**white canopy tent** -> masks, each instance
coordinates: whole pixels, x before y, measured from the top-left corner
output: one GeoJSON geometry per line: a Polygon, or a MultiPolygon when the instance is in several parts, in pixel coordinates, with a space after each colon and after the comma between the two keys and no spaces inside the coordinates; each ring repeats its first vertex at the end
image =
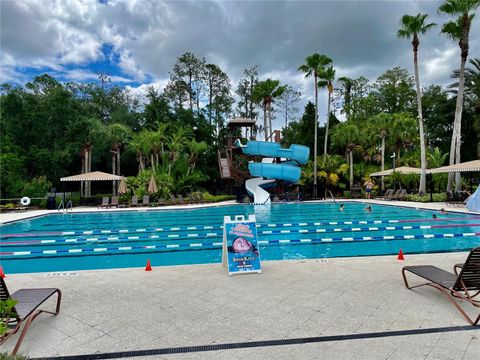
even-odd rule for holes
{"type": "Polygon", "coordinates": [[[81,174],[80,174],[67,177],[64,177],[60,179],[61,182],[68,181],[120,181],[122,178],[122,176],[97,171],[93,172],[81,174]]]}
{"type": "Polygon", "coordinates": [[[441,173],[462,172],[476,172],[476,171],[480,172],[480,160],[474,160],[472,161],[467,162],[446,166],[445,166],[433,169],[430,170],[432,174],[441,173]]]}
{"type": "MultiPolygon", "coordinates": [[[[402,166],[394,169],[390,169],[370,174],[370,176],[389,176],[393,174],[393,172],[401,174],[420,174],[422,169],[418,168],[410,167],[406,166],[402,166]]],[[[427,174],[431,172],[427,168],[426,172],[427,174]]]]}
{"type": "MultiPolygon", "coordinates": [[[[64,177],[59,180],[62,182],[71,182],[92,181],[122,181],[122,176],[107,173],[98,171],[93,172],[80,174],[67,177],[64,177]]],[[[63,188],[63,198],[64,207],[66,199],[65,196],[65,188],[63,188]]],[[[63,183],[63,187],[65,187],[64,185],[63,183]]],[[[65,206],[64,209],[65,211],[65,206]]]]}

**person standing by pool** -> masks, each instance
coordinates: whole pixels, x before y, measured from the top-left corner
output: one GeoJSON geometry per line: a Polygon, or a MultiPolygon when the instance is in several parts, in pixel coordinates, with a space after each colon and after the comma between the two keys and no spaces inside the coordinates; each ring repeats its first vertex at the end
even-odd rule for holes
{"type": "Polygon", "coordinates": [[[366,193],[366,198],[369,199],[371,198],[371,194],[370,196],[371,191],[374,186],[374,183],[370,180],[372,179],[368,179],[364,184],[366,193]]]}

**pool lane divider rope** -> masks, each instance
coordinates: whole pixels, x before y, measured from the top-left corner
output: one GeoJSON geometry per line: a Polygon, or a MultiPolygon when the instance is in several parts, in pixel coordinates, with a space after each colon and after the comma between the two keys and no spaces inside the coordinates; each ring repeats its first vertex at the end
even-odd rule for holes
{"type": "MultiPolygon", "coordinates": [[[[54,255],[59,254],[64,255],[68,254],[89,253],[95,253],[120,252],[136,250],[145,250],[150,251],[154,250],[191,249],[206,247],[213,248],[220,248],[223,242],[198,242],[200,243],[180,244],[170,244],[148,245],[113,247],[85,248],[63,249],[41,250],[6,252],[0,252],[0,255],[5,256],[49,255],[54,255]]],[[[259,245],[279,245],[292,244],[290,245],[300,244],[304,245],[337,242],[352,242],[392,240],[434,239],[449,238],[456,238],[480,236],[480,232],[475,233],[439,234],[403,235],[370,236],[348,237],[343,237],[304,239],[258,240],[259,245]]]]}
{"type": "MultiPolygon", "coordinates": [[[[96,242],[124,242],[136,240],[145,240],[164,241],[173,239],[182,240],[186,240],[194,238],[206,238],[213,237],[218,238],[223,234],[219,232],[215,233],[190,233],[170,234],[164,237],[157,235],[140,235],[121,237],[114,236],[104,237],[52,239],[42,240],[8,241],[3,241],[1,245],[6,246],[48,245],[53,244],[74,244],[79,245],[96,242]]],[[[408,230],[425,230],[439,228],[476,227],[480,227],[480,223],[476,224],[459,224],[437,225],[421,225],[372,227],[344,228],[318,228],[313,230],[303,229],[275,230],[261,230],[257,233],[264,235],[290,234],[333,233],[338,232],[383,231],[408,230]]]]}
{"type": "MultiPolygon", "coordinates": [[[[12,237],[32,237],[58,235],[68,236],[87,235],[118,234],[144,232],[166,232],[181,231],[204,230],[222,230],[223,226],[216,226],[211,225],[207,226],[166,227],[152,228],[124,229],[85,230],[56,232],[30,233],[0,234],[0,239],[12,237]]],[[[330,221],[308,222],[269,224],[257,224],[257,228],[274,227],[286,227],[297,226],[301,227],[308,226],[339,225],[353,225],[386,224],[410,222],[425,222],[427,219],[396,219],[390,220],[368,220],[346,221],[330,221]]],[[[479,220],[480,217],[470,217],[466,218],[453,218],[435,219],[434,222],[445,221],[458,221],[479,220]]]]}

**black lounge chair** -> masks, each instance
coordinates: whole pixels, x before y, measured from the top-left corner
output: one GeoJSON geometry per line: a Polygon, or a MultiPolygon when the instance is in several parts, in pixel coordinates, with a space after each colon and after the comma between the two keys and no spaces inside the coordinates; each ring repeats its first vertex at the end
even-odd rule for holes
{"type": "Polygon", "coordinates": [[[100,206],[98,207],[103,208],[108,208],[110,206],[109,201],[109,197],[103,197],[102,200],[102,202],[100,206]]]}
{"type": "Polygon", "coordinates": [[[185,201],[182,195],[180,194],[178,194],[177,197],[178,203],[181,204],[185,204],[185,201]]]}
{"type": "Polygon", "coordinates": [[[426,285],[431,286],[442,292],[448,298],[471,325],[478,325],[480,318],[480,314],[475,318],[470,318],[457,302],[455,298],[467,301],[476,307],[480,307],[480,300],[474,298],[480,294],[480,247],[473,248],[464,263],[455,265],[455,272],[459,271],[457,275],[434,266],[429,265],[407,266],[402,269],[402,273],[405,285],[409,290],[421,286],[426,285]],[[405,274],[407,271],[428,280],[428,282],[413,286],[409,286],[405,274]]]}
{"type": "Polygon", "coordinates": [[[406,189],[401,189],[397,191],[393,197],[392,195],[392,200],[404,200],[406,197],[407,193],[406,189]]]}
{"type": "Polygon", "coordinates": [[[452,193],[451,191],[447,191],[447,195],[446,204],[447,206],[460,207],[465,206],[465,200],[469,197],[468,193],[464,192],[458,192],[456,191],[452,193]]]}
{"type": "Polygon", "coordinates": [[[139,205],[138,197],[135,195],[133,195],[131,199],[130,206],[131,207],[135,206],[136,207],[140,206],[139,205]]]}
{"type": "Polygon", "coordinates": [[[383,195],[380,195],[375,198],[377,199],[381,199],[385,200],[386,199],[390,199],[392,195],[394,192],[394,190],[392,189],[387,189],[383,195]]]}
{"type": "Polygon", "coordinates": [[[175,195],[171,194],[170,195],[170,202],[173,206],[174,205],[178,204],[178,200],[175,195]]]}
{"type": "Polygon", "coordinates": [[[110,203],[110,207],[114,207],[114,206],[118,208],[119,206],[119,197],[117,196],[112,196],[111,199],[110,203]]]}
{"type": "Polygon", "coordinates": [[[4,279],[0,277],[0,300],[4,301],[10,298],[18,301],[15,307],[11,310],[11,314],[7,314],[5,318],[0,318],[0,321],[5,321],[8,325],[7,333],[0,337],[0,345],[13,335],[17,333],[23,323],[25,324],[21,334],[13,350],[12,355],[15,355],[19,349],[32,321],[42,312],[56,315],[59,313],[61,300],[61,291],[57,288],[37,288],[21,289],[10,295],[4,279]],[[37,309],[56,292],[57,296],[57,300],[55,312],[37,309]]]}

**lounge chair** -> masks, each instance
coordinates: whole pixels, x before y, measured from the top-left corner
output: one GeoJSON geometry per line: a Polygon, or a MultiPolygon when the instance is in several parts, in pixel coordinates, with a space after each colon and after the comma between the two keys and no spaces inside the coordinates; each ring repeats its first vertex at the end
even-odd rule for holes
{"type": "Polygon", "coordinates": [[[178,203],[178,201],[176,197],[174,196],[176,195],[170,194],[170,203],[174,205],[178,203]]]}
{"type": "Polygon", "coordinates": [[[110,206],[109,201],[109,197],[103,197],[102,200],[102,202],[100,206],[102,208],[108,208],[110,206]]]}
{"type": "Polygon", "coordinates": [[[429,265],[407,266],[402,269],[402,273],[405,285],[409,290],[420,286],[427,285],[431,286],[439,290],[448,298],[471,325],[477,325],[480,319],[480,314],[475,318],[470,318],[455,300],[455,298],[467,301],[476,307],[480,307],[480,299],[473,299],[480,294],[480,247],[473,248],[464,263],[455,265],[455,271],[458,271],[458,275],[449,272],[434,266],[429,265]],[[405,272],[409,272],[428,280],[428,282],[413,286],[409,286],[405,272]]]}
{"type": "Polygon", "coordinates": [[[149,195],[144,195],[143,197],[142,206],[150,206],[150,199],[149,195]]]}
{"type": "Polygon", "coordinates": [[[407,193],[406,189],[399,189],[393,197],[392,195],[392,200],[404,200],[406,197],[407,193]]]}
{"type": "Polygon", "coordinates": [[[138,207],[139,203],[138,201],[138,197],[135,195],[133,195],[131,199],[130,206],[133,207],[133,206],[138,207]]]}
{"type": "Polygon", "coordinates": [[[390,199],[392,195],[394,192],[394,190],[392,189],[387,189],[383,195],[380,195],[375,198],[378,199],[384,199],[382,200],[390,199]]]}
{"type": "Polygon", "coordinates": [[[18,301],[15,307],[11,310],[11,314],[5,319],[0,319],[1,321],[5,320],[8,325],[7,333],[0,337],[0,345],[13,335],[17,333],[23,323],[25,324],[20,336],[18,339],[13,351],[11,355],[15,355],[19,349],[32,321],[42,312],[56,315],[59,313],[61,300],[61,291],[57,288],[39,288],[21,289],[10,295],[4,279],[0,277],[0,300],[4,301],[10,298],[18,301]],[[57,296],[57,300],[55,312],[37,309],[56,292],[57,296]]]}
{"type": "Polygon", "coordinates": [[[111,207],[119,207],[119,197],[117,196],[112,196],[110,204],[111,207]]]}
{"type": "Polygon", "coordinates": [[[467,197],[468,199],[468,194],[464,192],[458,192],[456,191],[452,193],[451,191],[447,191],[447,195],[446,204],[448,206],[460,207],[465,206],[465,201],[467,197]]]}
{"type": "Polygon", "coordinates": [[[195,198],[197,197],[194,197],[194,194],[190,193],[188,195],[189,203],[192,204],[196,203],[199,201],[195,198]]]}
{"type": "Polygon", "coordinates": [[[180,194],[177,195],[178,203],[181,204],[185,204],[185,201],[182,195],[180,194]]]}

